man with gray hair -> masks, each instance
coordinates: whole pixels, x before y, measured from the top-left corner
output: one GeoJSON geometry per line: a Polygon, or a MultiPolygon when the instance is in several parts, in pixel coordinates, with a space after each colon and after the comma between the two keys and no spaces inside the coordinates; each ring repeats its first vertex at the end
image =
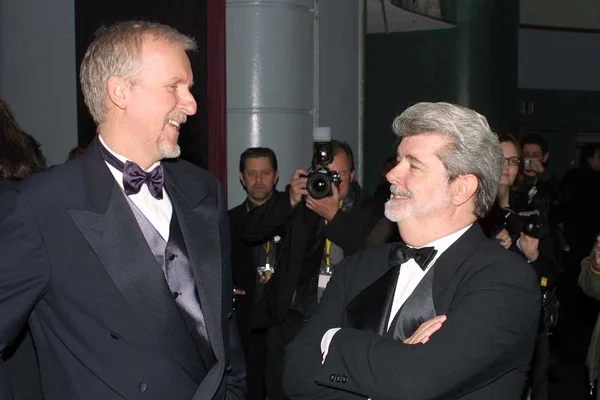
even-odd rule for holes
{"type": "MultiPolygon", "coordinates": [[[[198,107],[190,91],[194,76],[186,52],[196,49],[194,40],[163,24],[138,21],[120,23],[100,30],[84,56],[81,67],[81,83],[84,99],[97,125],[98,135],[80,156],[4,192],[0,202],[0,323],[0,357],[28,319],[38,357],[43,397],[48,400],[187,399],[239,399],[245,397],[244,364],[232,312],[232,291],[227,210],[219,183],[213,175],[183,160],[160,161],[179,157],[179,128],[198,107]]],[[[0,362],[0,388],[6,383],[0,362]]]]}
{"type": "Polygon", "coordinates": [[[362,398],[407,400],[424,399],[519,399],[524,390],[537,332],[540,298],[536,275],[519,257],[486,238],[476,221],[490,210],[495,198],[504,160],[501,146],[484,117],[472,110],[447,103],[419,103],[405,110],[393,123],[393,130],[400,139],[397,151],[398,163],[387,175],[392,193],[386,205],[386,217],[397,224],[403,242],[369,248],[344,259],[335,271],[324,293],[320,306],[287,349],[284,385],[289,399],[358,399],[362,398]]]}

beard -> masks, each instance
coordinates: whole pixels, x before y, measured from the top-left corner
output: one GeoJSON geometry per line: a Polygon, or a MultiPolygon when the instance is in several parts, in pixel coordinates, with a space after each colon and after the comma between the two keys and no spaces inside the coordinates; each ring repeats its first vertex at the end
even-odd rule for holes
{"type": "MultiPolygon", "coordinates": [[[[177,143],[178,136],[175,139],[175,143],[170,143],[167,137],[163,137],[158,140],[157,147],[158,151],[162,158],[176,158],[180,156],[181,152],[180,146],[177,143]]],[[[183,113],[178,110],[172,110],[166,117],[166,125],[172,126],[169,121],[174,121],[182,126],[187,120],[187,116],[183,113]]]]}
{"type": "Polygon", "coordinates": [[[386,218],[393,222],[403,222],[411,219],[417,217],[432,215],[448,205],[451,201],[449,193],[447,190],[437,196],[431,201],[427,203],[419,202],[410,191],[401,189],[393,184],[390,189],[392,196],[385,204],[385,209],[384,214],[386,218]],[[401,196],[407,199],[395,199],[393,196],[401,196]]]}
{"type": "Polygon", "coordinates": [[[159,154],[164,158],[176,158],[180,156],[181,152],[180,146],[177,144],[173,144],[169,143],[165,140],[158,141],[157,147],[159,154]]]}

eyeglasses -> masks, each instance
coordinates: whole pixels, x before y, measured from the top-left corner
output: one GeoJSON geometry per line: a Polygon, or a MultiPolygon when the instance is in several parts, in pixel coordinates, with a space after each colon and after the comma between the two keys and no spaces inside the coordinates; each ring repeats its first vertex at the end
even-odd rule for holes
{"type": "Polygon", "coordinates": [[[520,159],[517,157],[507,157],[509,158],[504,158],[505,162],[508,162],[509,166],[519,166],[520,164],[520,159]]]}

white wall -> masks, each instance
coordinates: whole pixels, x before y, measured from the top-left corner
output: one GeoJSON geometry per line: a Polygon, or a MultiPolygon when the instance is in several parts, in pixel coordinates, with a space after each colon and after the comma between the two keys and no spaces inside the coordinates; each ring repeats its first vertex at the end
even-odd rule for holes
{"type": "Polygon", "coordinates": [[[22,129],[36,138],[42,145],[42,150],[50,165],[65,162],[69,150],[77,145],[77,127],[74,0],[0,0],[0,94],[11,106],[22,129]]]}

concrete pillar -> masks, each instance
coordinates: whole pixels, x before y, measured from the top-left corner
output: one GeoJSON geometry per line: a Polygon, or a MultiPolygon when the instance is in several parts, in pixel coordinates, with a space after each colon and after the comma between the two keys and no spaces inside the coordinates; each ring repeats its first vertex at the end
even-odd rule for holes
{"type": "Polygon", "coordinates": [[[315,64],[314,31],[315,21],[314,0],[227,0],[227,63],[228,199],[230,207],[238,204],[246,197],[239,182],[239,156],[248,147],[262,146],[272,148],[278,156],[280,175],[279,189],[283,189],[297,167],[309,167],[312,153],[312,133],[315,122],[314,110],[315,98],[315,64]]]}

